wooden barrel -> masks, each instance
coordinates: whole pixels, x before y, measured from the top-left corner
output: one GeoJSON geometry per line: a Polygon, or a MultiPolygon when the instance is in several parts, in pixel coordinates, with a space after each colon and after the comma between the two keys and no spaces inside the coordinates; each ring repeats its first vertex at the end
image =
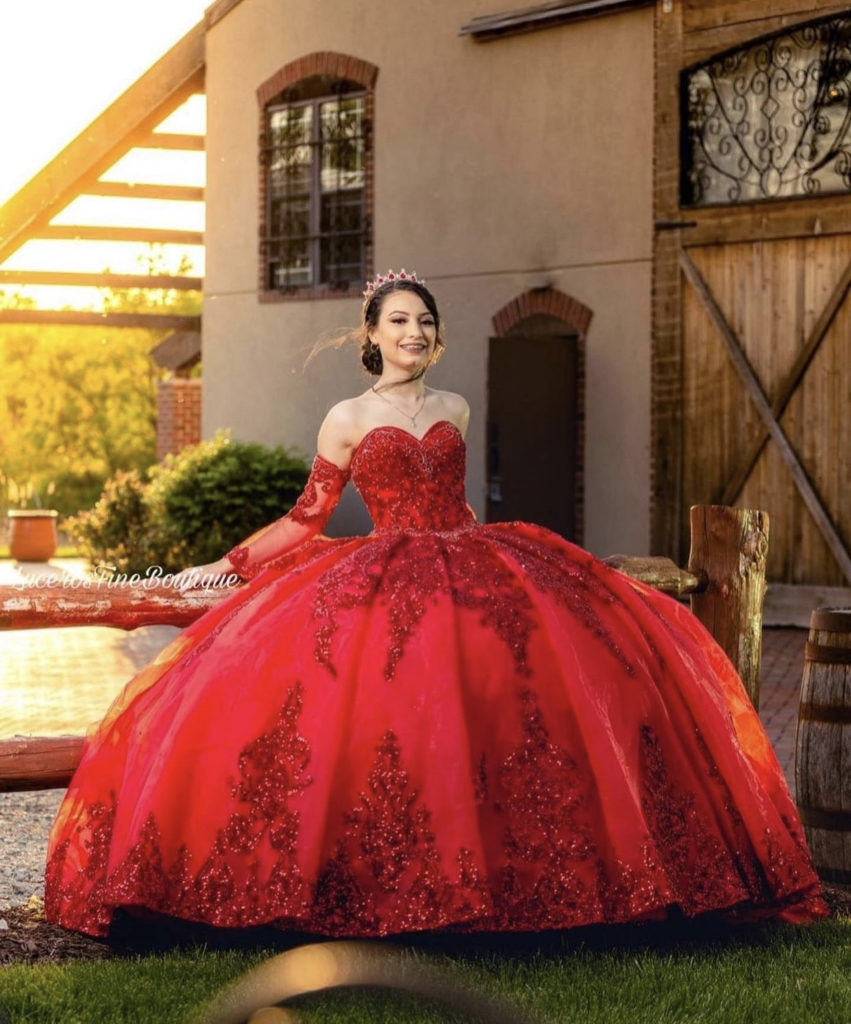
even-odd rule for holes
{"type": "Polygon", "coordinates": [[[797,726],[795,777],[798,808],[817,871],[826,880],[851,884],[851,608],[823,608],[812,612],[806,653],[797,726]]]}

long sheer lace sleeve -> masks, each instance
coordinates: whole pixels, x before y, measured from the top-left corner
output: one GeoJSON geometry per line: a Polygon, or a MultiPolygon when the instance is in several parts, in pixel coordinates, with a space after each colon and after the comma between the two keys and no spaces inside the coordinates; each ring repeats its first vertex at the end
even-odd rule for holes
{"type": "Polygon", "coordinates": [[[256,575],[265,564],[303,543],[321,532],[337,504],[350,475],[349,469],[343,470],[317,453],[314,459],[309,477],[302,493],[293,507],[285,516],[258,531],[227,553],[226,557],[243,579],[249,579],[256,575]]]}

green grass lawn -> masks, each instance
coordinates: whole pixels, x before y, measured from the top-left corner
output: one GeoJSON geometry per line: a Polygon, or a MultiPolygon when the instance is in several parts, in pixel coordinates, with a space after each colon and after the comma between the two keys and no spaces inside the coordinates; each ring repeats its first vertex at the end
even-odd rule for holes
{"type": "MultiPolygon", "coordinates": [[[[846,1024],[851,1018],[851,919],[832,919],[804,929],[773,925],[727,930],[700,931],[649,926],[644,930],[585,932],[544,940],[481,941],[441,940],[411,948],[405,960],[434,965],[452,979],[513,1002],[522,1009],[514,1019],[593,1024],[787,1024],[846,1024]]],[[[204,1020],[200,1009],[224,985],[274,954],[270,952],[207,951],[199,949],[162,954],[34,966],[18,965],[0,969],[0,1006],[11,1024],[26,1022],[74,1024],[111,1024],[122,1021],[161,1023],[204,1020]]],[[[300,997],[289,1004],[306,1019],[336,1024],[419,1024],[469,1020],[428,999],[369,988],[328,991],[300,997]]]]}

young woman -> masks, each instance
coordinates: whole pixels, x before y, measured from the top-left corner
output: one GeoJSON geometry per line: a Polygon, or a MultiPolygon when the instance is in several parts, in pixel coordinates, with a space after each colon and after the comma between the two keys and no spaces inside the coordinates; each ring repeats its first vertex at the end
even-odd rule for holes
{"type": "Polygon", "coordinates": [[[767,737],[728,661],[688,610],[611,569],[546,529],[523,523],[478,524],[464,498],[466,401],[426,386],[424,373],[444,348],[439,313],[431,293],[412,276],[391,274],[367,287],[360,354],[375,383],[363,394],[334,406],[322,425],[309,482],[293,511],[201,571],[238,573],[248,583],[185,631],[131,682],[90,738],[52,832],[46,878],[46,917],[69,928],[104,936],[117,908],[137,908],[226,928],[268,924],[312,934],[362,936],[431,930],[538,930],[722,911],[737,918],[771,916],[803,923],[825,913],[796,812],[767,737]],[[370,536],[329,540],[320,533],[350,476],[366,501],[376,527],[370,536]]]}

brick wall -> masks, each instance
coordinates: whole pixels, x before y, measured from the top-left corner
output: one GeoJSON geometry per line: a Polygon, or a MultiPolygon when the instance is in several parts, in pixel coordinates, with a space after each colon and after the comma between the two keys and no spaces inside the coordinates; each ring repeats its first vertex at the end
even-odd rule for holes
{"type": "Polygon", "coordinates": [[[158,382],[157,389],[157,458],[160,462],[167,454],[176,453],[188,446],[199,442],[201,438],[201,379],[173,378],[158,382]]]}

